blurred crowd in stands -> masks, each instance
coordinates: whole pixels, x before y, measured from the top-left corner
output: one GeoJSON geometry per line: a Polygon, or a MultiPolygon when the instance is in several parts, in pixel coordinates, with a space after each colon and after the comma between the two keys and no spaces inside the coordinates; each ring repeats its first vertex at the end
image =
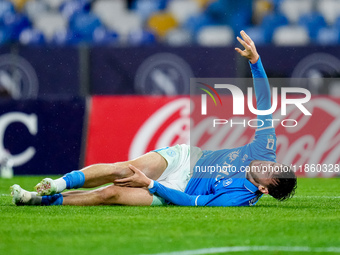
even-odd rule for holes
{"type": "Polygon", "coordinates": [[[322,45],[336,45],[340,43],[340,0],[129,0],[0,0],[0,45],[15,43],[26,45],[73,45],[83,43],[94,45],[109,45],[132,46],[163,44],[174,46],[198,45],[205,46],[226,46],[235,44],[235,37],[242,28],[252,37],[257,44],[294,45],[298,46],[311,44],[322,45]]]}

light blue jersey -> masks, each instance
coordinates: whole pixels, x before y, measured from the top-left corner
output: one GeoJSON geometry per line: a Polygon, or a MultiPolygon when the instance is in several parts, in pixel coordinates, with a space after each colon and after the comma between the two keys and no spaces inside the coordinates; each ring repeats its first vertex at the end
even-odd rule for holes
{"type": "MultiPolygon", "coordinates": [[[[254,205],[262,195],[256,186],[246,179],[247,166],[254,160],[263,160],[276,162],[276,139],[275,130],[272,126],[272,114],[256,117],[264,122],[263,126],[256,130],[255,137],[251,143],[241,147],[230,149],[225,149],[214,151],[203,151],[203,154],[196,164],[193,170],[193,175],[188,184],[184,192],[179,191],[168,188],[154,181],[154,187],[148,190],[153,194],[155,194],[174,204],[188,206],[245,206],[254,205]]],[[[260,59],[254,64],[250,64],[254,80],[254,85],[258,110],[265,110],[270,109],[271,105],[270,86],[260,59]]]]}

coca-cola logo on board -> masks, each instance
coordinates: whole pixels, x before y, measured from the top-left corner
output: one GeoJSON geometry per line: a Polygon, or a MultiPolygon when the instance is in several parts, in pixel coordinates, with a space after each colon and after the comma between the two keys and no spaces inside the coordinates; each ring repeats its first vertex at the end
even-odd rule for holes
{"type": "MultiPolygon", "coordinates": [[[[220,116],[210,116],[198,119],[191,114],[193,110],[201,102],[185,98],[176,98],[153,113],[141,126],[135,135],[130,147],[129,154],[130,159],[137,157],[151,150],[161,147],[184,143],[200,147],[204,149],[218,149],[238,147],[250,142],[253,138],[255,129],[248,126],[244,127],[238,126],[229,127],[225,126],[215,127],[211,127],[211,118],[220,116]]],[[[274,119],[292,118],[297,120],[299,124],[293,128],[288,128],[284,126],[276,124],[277,144],[277,161],[289,165],[295,165],[297,171],[302,170],[305,164],[325,164],[329,165],[340,164],[340,100],[331,99],[326,97],[317,97],[311,99],[307,110],[311,111],[312,116],[306,116],[298,109],[292,106],[287,108],[287,116],[281,116],[279,108],[273,115],[274,119]]],[[[337,173],[333,171],[327,171],[319,172],[316,171],[312,172],[306,172],[306,175],[311,177],[318,176],[333,176],[337,173]]],[[[254,117],[249,113],[243,117],[248,121],[254,117]]],[[[230,111],[228,118],[236,120],[230,111]]]]}
{"type": "Polygon", "coordinates": [[[171,145],[180,144],[189,144],[190,114],[190,98],[181,98],[170,102],[158,110],[143,123],[134,137],[130,147],[129,156],[130,159],[135,158],[153,149],[159,148],[171,145]]]}

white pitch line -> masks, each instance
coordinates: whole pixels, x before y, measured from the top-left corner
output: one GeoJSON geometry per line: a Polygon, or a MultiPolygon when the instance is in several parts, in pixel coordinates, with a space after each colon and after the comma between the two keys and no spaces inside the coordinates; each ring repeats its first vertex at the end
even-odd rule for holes
{"type": "Polygon", "coordinates": [[[0,194],[0,196],[12,196],[9,194],[0,194]]]}
{"type": "Polygon", "coordinates": [[[340,197],[340,196],[295,196],[293,197],[304,198],[318,198],[333,199],[339,199],[340,197]]]}
{"type": "MultiPolygon", "coordinates": [[[[295,195],[293,198],[293,199],[296,198],[318,198],[333,199],[339,199],[340,197],[340,196],[312,196],[308,195],[310,196],[295,195]]],[[[272,199],[272,196],[271,198],[268,194],[268,196],[264,196],[263,198],[260,199],[272,199]]]]}
{"type": "Polygon", "coordinates": [[[197,255],[210,254],[234,252],[260,251],[276,251],[299,252],[309,252],[332,253],[340,253],[340,247],[329,247],[325,248],[319,247],[303,247],[295,246],[297,247],[281,246],[234,246],[230,247],[220,247],[200,249],[194,250],[190,250],[170,252],[151,254],[148,255],[197,255]]]}

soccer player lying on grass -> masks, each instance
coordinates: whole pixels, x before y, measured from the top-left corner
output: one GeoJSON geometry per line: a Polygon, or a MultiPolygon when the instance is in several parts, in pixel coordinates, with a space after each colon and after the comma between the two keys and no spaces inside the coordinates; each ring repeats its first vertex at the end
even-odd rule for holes
{"type": "MultiPolygon", "coordinates": [[[[290,168],[276,162],[276,141],[275,130],[271,125],[272,114],[257,117],[265,123],[256,132],[254,141],[242,147],[212,151],[203,151],[197,147],[191,147],[187,145],[177,145],[173,147],[156,150],[130,161],[111,164],[97,164],[89,166],[79,171],[73,171],[56,180],[47,178],[41,181],[35,188],[37,192],[29,192],[16,185],[12,186],[13,202],[18,205],[77,205],[81,206],[104,205],[161,205],[172,204],[186,206],[245,206],[254,205],[263,194],[268,194],[279,200],[284,200],[294,195],[296,184],[296,176],[290,168]],[[209,166],[226,166],[230,166],[222,171],[207,174],[196,170],[209,166]],[[88,188],[98,187],[108,183],[112,184],[92,190],[81,190],[62,192],[67,189],[88,188]],[[195,167],[190,170],[190,163],[195,167]]],[[[253,76],[257,105],[257,109],[262,110],[271,109],[271,100],[269,83],[254,43],[245,32],[241,31],[242,38],[236,37],[243,46],[244,50],[238,48],[234,49],[242,56],[249,60],[253,76]]]]}

